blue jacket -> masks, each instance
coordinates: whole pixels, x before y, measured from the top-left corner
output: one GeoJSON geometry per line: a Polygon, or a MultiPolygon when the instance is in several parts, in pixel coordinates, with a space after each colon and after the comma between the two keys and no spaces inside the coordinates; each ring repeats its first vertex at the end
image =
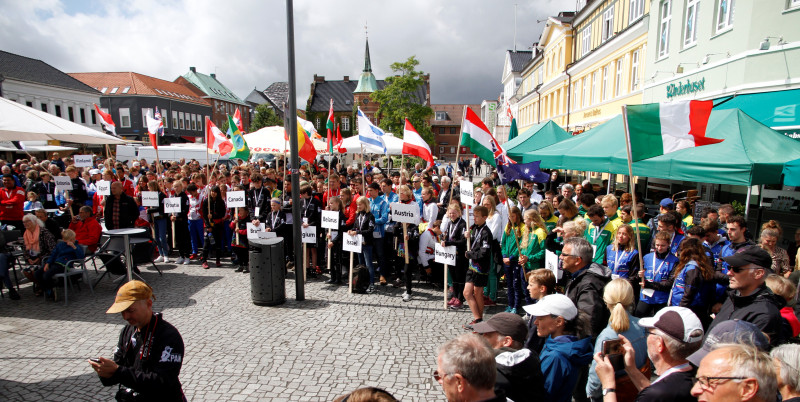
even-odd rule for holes
{"type": "Polygon", "coordinates": [[[51,254],[47,262],[52,266],[55,263],[62,265],[69,261],[77,259],[83,258],[84,256],[83,248],[78,245],[77,244],[75,250],[69,246],[63,241],[59,241],[56,246],[54,250],[51,254]]]}
{"type": "Polygon", "coordinates": [[[578,340],[575,336],[565,335],[554,338],[548,337],[545,342],[544,348],[540,354],[541,366],[544,377],[544,386],[547,396],[546,400],[557,402],[561,401],[568,402],[572,401],[572,395],[580,373],[580,369],[589,364],[593,359],[593,349],[590,337],[578,340]]]}
{"type": "Polygon", "coordinates": [[[628,278],[633,261],[638,257],[638,250],[626,251],[623,250],[619,251],[613,251],[613,245],[609,245],[607,248],[606,255],[607,266],[612,272],[612,278],[617,278],[613,275],[623,278],[628,278]]]}
{"type": "Polygon", "coordinates": [[[379,232],[382,238],[385,234],[385,227],[389,220],[389,205],[382,196],[379,196],[374,199],[370,199],[371,203],[370,207],[370,211],[375,219],[375,224],[376,232],[379,232]]]}
{"type": "MultiPolygon", "coordinates": [[[[677,257],[669,252],[664,260],[658,259],[655,252],[647,254],[643,258],[644,267],[640,268],[646,281],[649,283],[659,284],[657,283],[668,280],[672,272],[679,261],[677,257]]],[[[653,296],[648,296],[643,292],[640,293],[640,300],[648,304],[666,304],[669,297],[669,291],[665,290],[655,289],[653,296]]]]}

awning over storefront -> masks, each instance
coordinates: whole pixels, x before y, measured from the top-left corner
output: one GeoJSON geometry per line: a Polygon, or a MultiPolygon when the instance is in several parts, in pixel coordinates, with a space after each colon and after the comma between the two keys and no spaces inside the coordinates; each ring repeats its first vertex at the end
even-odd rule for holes
{"type": "Polygon", "coordinates": [[[800,89],[747,94],[733,96],[716,99],[714,110],[721,110],[737,108],[742,110],[752,118],[777,131],[796,139],[798,135],[791,135],[800,132],[800,89]]]}
{"type": "Polygon", "coordinates": [[[800,186],[800,159],[797,159],[786,163],[783,169],[784,181],[784,185],[789,186],[800,186]]]}
{"type": "MultiPolygon", "coordinates": [[[[708,124],[707,137],[725,139],[722,143],[682,150],[633,163],[633,175],[676,180],[736,185],[750,185],[778,183],[785,163],[800,158],[800,142],[789,138],[765,126],[738,109],[713,111],[708,124]]],[[[627,157],[622,116],[619,115],[598,127],[569,139],[539,150],[528,153],[521,158],[523,163],[541,160],[541,168],[568,169],[627,174],[627,157]]]]}
{"type": "Polygon", "coordinates": [[[543,148],[567,139],[572,138],[572,136],[551,120],[546,122],[537,124],[527,129],[517,137],[503,144],[503,147],[506,151],[509,157],[517,161],[521,159],[526,153],[543,148]]]}

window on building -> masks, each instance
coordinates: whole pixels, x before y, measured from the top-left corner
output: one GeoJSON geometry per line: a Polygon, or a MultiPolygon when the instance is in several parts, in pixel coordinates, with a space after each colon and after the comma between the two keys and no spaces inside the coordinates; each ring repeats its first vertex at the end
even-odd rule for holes
{"type": "Polygon", "coordinates": [[[718,32],[726,30],[732,28],[735,0],[718,0],[717,15],[717,30],[718,32]]]}
{"type": "Polygon", "coordinates": [[[119,108],[120,123],[120,127],[127,128],[131,127],[131,118],[130,109],[128,108],[119,108]]]}
{"type": "Polygon", "coordinates": [[[789,4],[789,8],[800,7],[800,0],[790,0],[789,4]]]}
{"type": "Polygon", "coordinates": [[[623,59],[621,58],[616,61],[615,84],[614,96],[617,97],[621,95],[622,85],[622,75],[623,59]]]}
{"type": "Polygon", "coordinates": [[[162,117],[162,123],[165,129],[168,128],[169,124],[169,113],[167,109],[165,108],[163,109],[159,109],[159,111],[162,117]]]}
{"type": "Polygon", "coordinates": [[[590,51],[591,47],[591,24],[582,31],[581,36],[581,57],[585,56],[590,51]]]}
{"type": "Polygon", "coordinates": [[[630,4],[629,21],[632,22],[636,20],[641,17],[642,17],[644,9],[644,0],[630,0],[630,4]]]}
{"type": "Polygon", "coordinates": [[[444,153],[445,148],[442,146],[440,146],[439,149],[439,155],[445,154],[444,153]]]}
{"type": "Polygon", "coordinates": [[[439,134],[446,134],[446,128],[444,127],[440,127],[439,130],[439,134]]]}
{"type": "Polygon", "coordinates": [[[86,122],[86,118],[85,109],[81,108],[79,108],[80,123],[85,124],[86,122]]]}
{"type": "Polygon", "coordinates": [[[179,125],[178,112],[173,110],[172,113],[172,127],[178,129],[179,127],[179,125]]]}
{"type": "Polygon", "coordinates": [[[605,10],[603,14],[602,37],[602,41],[604,42],[614,35],[614,5],[612,4],[609,8],[605,10]]]}
{"type": "Polygon", "coordinates": [[[55,105],[55,115],[58,117],[62,117],[62,113],[61,106],[59,105],[55,105]]]}
{"type": "Polygon", "coordinates": [[[456,147],[451,147],[453,146],[449,147],[449,153],[451,154],[455,154],[456,152],[456,147]]]}
{"type": "Polygon", "coordinates": [[[183,130],[185,127],[184,112],[179,112],[178,115],[179,124],[179,128],[183,130]]]}
{"type": "Polygon", "coordinates": [[[572,107],[575,109],[579,108],[579,103],[578,86],[576,81],[576,85],[574,85],[572,97],[572,107]]]}
{"type": "MultiPolygon", "coordinates": [[[[659,8],[660,16],[658,54],[659,58],[667,57],[669,50],[669,40],[671,17],[671,0],[662,0],[659,8]]],[[[720,0],[723,1],[727,0],[720,0]]]]}
{"type": "Polygon", "coordinates": [[[582,79],[582,87],[581,92],[582,90],[581,99],[581,107],[586,107],[587,105],[587,95],[588,83],[589,79],[588,76],[587,76],[582,79]]]}
{"type": "Polygon", "coordinates": [[[450,127],[450,134],[457,134],[457,127],[450,127]]]}
{"type": "Polygon", "coordinates": [[[596,104],[598,100],[597,83],[598,79],[597,78],[598,73],[599,72],[595,71],[592,73],[591,94],[591,102],[592,104],[596,104]]]}
{"type": "Polygon", "coordinates": [[[68,107],[67,108],[69,121],[70,121],[74,122],[75,120],[74,108],[70,106],[68,107]]]}
{"type": "Polygon", "coordinates": [[[630,75],[631,91],[635,91],[638,87],[639,81],[639,50],[635,50],[631,56],[631,77],[630,75]]]}
{"type": "Polygon", "coordinates": [[[185,123],[185,129],[187,130],[191,130],[191,114],[187,113],[184,115],[185,123]]]}
{"type": "Polygon", "coordinates": [[[131,87],[125,87],[121,92],[121,93],[126,94],[129,92],[130,88],[131,87]]]}
{"type": "Polygon", "coordinates": [[[90,112],[91,117],[91,121],[93,125],[96,125],[97,123],[96,111],[93,109],[91,109],[90,112]]]}
{"type": "Polygon", "coordinates": [[[118,90],[118,87],[113,87],[109,93],[111,94],[115,94],[118,90]]]}
{"type": "Polygon", "coordinates": [[[33,102],[29,101],[24,102],[27,104],[25,105],[32,108],[33,106],[33,102]]]}
{"type": "Polygon", "coordinates": [[[149,113],[152,113],[152,109],[148,108],[143,108],[141,109],[142,127],[144,127],[146,130],[147,126],[147,117],[149,113]]]}
{"type": "Polygon", "coordinates": [[[439,111],[435,112],[435,120],[447,120],[447,113],[443,111],[439,111]]]}
{"type": "Polygon", "coordinates": [[[341,120],[341,130],[346,131],[350,131],[350,121],[349,117],[342,117],[341,120]]]}
{"type": "Polygon", "coordinates": [[[699,3],[699,0],[686,0],[686,9],[683,43],[684,47],[690,46],[696,43],[697,37],[697,27],[696,27],[699,3]]]}
{"type": "Polygon", "coordinates": [[[609,66],[607,65],[603,67],[602,73],[601,96],[602,100],[604,101],[608,99],[608,84],[609,66]]]}
{"type": "Polygon", "coordinates": [[[41,110],[46,113],[48,112],[48,105],[45,103],[41,103],[40,106],[41,110]]]}
{"type": "Polygon", "coordinates": [[[560,69],[562,66],[563,61],[563,57],[562,53],[563,49],[559,47],[557,63],[558,68],[560,69]]]}

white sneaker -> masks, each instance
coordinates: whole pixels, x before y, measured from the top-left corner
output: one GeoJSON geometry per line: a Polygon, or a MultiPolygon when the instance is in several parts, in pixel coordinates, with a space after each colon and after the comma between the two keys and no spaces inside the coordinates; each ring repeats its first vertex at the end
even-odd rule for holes
{"type": "Polygon", "coordinates": [[[402,300],[405,302],[407,302],[411,300],[411,295],[409,293],[405,292],[404,292],[402,296],[402,300]]]}
{"type": "Polygon", "coordinates": [[[163,256],[163,260],[161,260],[165,263],[169,263],[169,258],[167,256],[163,256]]]}
{"type": "Polygon", "coordinates": [[[153,260],[154,264],[155,263],[163,262],[163,256],[160,256],[153,260]]]}
{"type": "Polygon", "coordinates": [[[182,257],[178,257],[175,262],[175,264],[179,265],[183,264],[184,260],[182,257]]]}
{"type": "Polygon", "coordinates": [[[192,261],[188,258],[184,258],[182,264],[185,265],[189,265],[191,262],[192,261]]]}

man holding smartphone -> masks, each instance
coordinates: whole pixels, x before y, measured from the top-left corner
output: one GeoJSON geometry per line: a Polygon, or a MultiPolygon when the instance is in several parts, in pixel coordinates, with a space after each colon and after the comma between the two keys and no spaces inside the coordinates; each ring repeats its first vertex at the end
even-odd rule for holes
{"type": "Polygon", "coordinates": [[[108,386],[119,384],[119,389],[115,397],[117,401],[186,401],[178,378],[182,364],[184,349],[182,337],[176,328],[163,319],[161,313],[153,313],[152,306],[154,296],[151,288],[145,282],[134,280],[128,282],[119,289],[114,304],[108,309],[107,314],[120,313],[128,323],[123,329],[112,359],[103,358],[89,359],[89,363],[97,373],[103,385],[108,386]]]}

